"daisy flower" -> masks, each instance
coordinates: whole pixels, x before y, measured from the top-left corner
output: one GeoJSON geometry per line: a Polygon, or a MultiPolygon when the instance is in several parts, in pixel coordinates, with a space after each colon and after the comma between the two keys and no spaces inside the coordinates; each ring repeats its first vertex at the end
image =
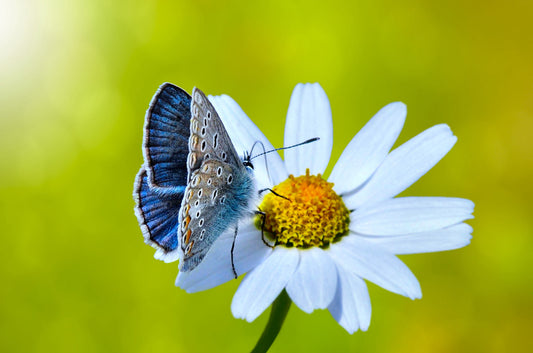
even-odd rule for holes
{"type": "MultiPolygon", "coordinates": [[[[286,198],[265,192],[257,207],[266,214],[264,221],[257,217],[241,219],[234,243],[234,231],[229,231],[220,237],[199,266],[189,273],[179,273],[175,284],[190,293],[211,288],[234,278],[229,254],[233,245],[234,265],[238,274],[246,274],[234,296],[231,309],[235,317],[253,321],[285,290],[296,305],[308,314],[317,309],[328,309],[335,320],[349,333],[368,329],[371,316],[371,305],[365,279],[392,292],[414,299],[421,298],[421,288],[415,276],[396,255],[441,251],[459,248],[470,243],[472,228],[462,221],[472,218],[474,204],[466,199],[442,197],[396,197],[428,171],[451,149],[457,139],[446,124],[433,126],[390,152],[402,128],[406,117],[406,106],[398,101],[385,106],[358,132],[342,153],[327,181],[322,175],[328,165],[333,143],[333,127],[329,101],[321,85],[315,84],[297,84],[291,97],[286,121],[284,145],[288,146],[319,136],[318,141],[284,151],[284,160],[275,152],[254,160],[255,176],[259,189],[270,188],[286,198]],[[262,240],[266,234],[275,245],[271,248],[262,240]]],[[[242,155],[257,141],[261,141],[267,151],[274,148],[230,96],[209,97],[219,114],[238,152],[242,155]]]]}

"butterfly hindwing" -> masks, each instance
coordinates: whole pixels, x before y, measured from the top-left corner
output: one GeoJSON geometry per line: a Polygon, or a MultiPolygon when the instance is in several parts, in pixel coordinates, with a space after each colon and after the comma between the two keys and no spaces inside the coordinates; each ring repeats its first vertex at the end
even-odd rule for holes
{"type": "Polygon", "coordinates": [[[191,134],[189,142],[188,171],[188,182],[180,214],[180,226],[178,231],[182,256],[180,263],[180,271],[190,271],[200,263],[218,237],[226,230],[236,224],[240,217],[248,211],[251,197],[254,193],[254,184],[250,174],[237,154],[221,120],[214,108],[201,91],[195,88],[193,92],[193,100],[191,106],[191,134]]]}
{"type": "Polygon", "coordinates": [[[214,159],[210,159],[204,162],[201,167],[193,173],[191,181],[186,190],[184,206],[182,210],[184,218],[182,225],[181,242],[184,259],[181,271],[187,271],[197,265],[203,258],[219,235],[226,230],[239,213],[239,209],[235,203],[237,190],[232,186],[233,182],[238,183],[234,176],[237,169],[228,164],[214,159]]]}
{"type": "Polygon", "coordinates": [[[143,165],[137,175],[134,187],[134,198],[136,202],[135,213],[138,219],[146,243],[157,249],[155,256],[156,258],[170,262],[178,259],[178,241],[177,234],[179,223],[179,210],[183,197],[183,193],[178,192],[174,193],[158,193],[151,189],[149,185],[147,172],[143,165]]]}
{"type": "Polygon", "coordinates": [[[162,192],[168,192],[177,187],[184,187],[187,182],[187,172],[186,165],[190,132],[190,108],[191,98],[187,92],[170,83],[163,83],[152,99],[150,106],[146,114],[144,131],[143,152],[150,186],[162,192]]]}

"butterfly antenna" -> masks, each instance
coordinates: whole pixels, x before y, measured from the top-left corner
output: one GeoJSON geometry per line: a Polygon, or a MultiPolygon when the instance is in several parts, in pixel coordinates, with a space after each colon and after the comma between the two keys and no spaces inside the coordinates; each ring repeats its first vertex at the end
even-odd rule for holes
{"type": "Polygon", "coordinates": [[[263,143],[259,140],[256,140],[252,146],[249,152],[247,151],[245,151],[245,159],[247,159],[251,160],[251,156],[255,147],[257,144],[261,144],[264,152],[265,150],[263,143]]]}
{"type": "MultiPolygon", "coordinates": [[[[319,137],[315,137],[299,143],[290,146],[277,148],[267,151],[264,150],[264,145],[263,148],[263,152],[259,154],[249,158],[251,160],[263,155],[265,155],[269,153],[281,150],[289,149],[303,145],[314,142],[320,140],[320,138],[319,137]]],[[[259,142],[263,145],[260,141],[256,141],[256,143],[259,142]]]]}
{"type": "MultiPolygon", "coordinates": [[[[255,141],[249,153],[245,157],[245,158],[251,166],[251,160],[258,156],[251,157],[253,150],[257,144],[261,145],[263,152],[257,156],[266,154],[264,145],[261,140],[256,140],[258,141],[255,141]]],[[[268,164],[266,156],[265,157],[265,166],[267,173],[267,175],[270,181],[272,180],[271,177],[269,170],[268,164]]]]}

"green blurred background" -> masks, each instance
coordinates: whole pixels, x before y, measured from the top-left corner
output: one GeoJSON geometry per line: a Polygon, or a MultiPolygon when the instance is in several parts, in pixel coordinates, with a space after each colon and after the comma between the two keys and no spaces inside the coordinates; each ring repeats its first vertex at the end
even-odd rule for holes
{"type": "Polygon", "coordinates": [[[476,201],[473,244],[458,251],[402,257],[421,281],[424,299],[413,302],[370,284],[373,312],[370,330],[349,335],[323,310],[307,315],[294,306],[271,352],[322,351],[386,352],[532,352],[533,304],[533,205],[533,1],[495,1],[282,1],[244,2],[194,1],[132,1],[0,0],[0,214],[2,242],[0,249],[0,352],[244,352],[253,347],[267,320],[266,313],[251,324],[231,317],[230,302],[240,279],[212,290],[190,295],[173,286],[178,266],[153,260],[153,250],[144,244],[133,210],[132,183],[142,162],[141,143],[144,113],[153,94],[161,82],[170,81],[190,91],[194,85],[211,94],[227,93],[235,99],[277,147],[282,145],[285,115],[292,89],[297,82],[320,82],[331,100],[335,139],[332,160],[336,160],[350,139],[376,111],[389,102],[400,100],[408,104],[408,118],[399,143],[437,123],[447,122],[460,140],[446,158],[404,194],[465,197],[476,201]]]}

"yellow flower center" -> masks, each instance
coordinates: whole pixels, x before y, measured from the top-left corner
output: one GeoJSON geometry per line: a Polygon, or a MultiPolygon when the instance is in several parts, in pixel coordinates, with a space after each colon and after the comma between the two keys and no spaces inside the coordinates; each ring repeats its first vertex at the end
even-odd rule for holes
{"type": "Polygon", "coordinates": [[[295,177],[291,174],[288,179],[273,188],[274,192],[266,194],[259,208],[266,216],[258,215],[255,220],[255,224],[258,229],[262,230],[264,235],[274,239],[276,245],[283,245],[287,247],[294,247],[307,248],[316,246],[324,248],[347,233],[350,219],[349,212],[342,199],[333,189],[333,184],[323,179],[321,175],[309,175],[309,168],[304,176],[295,177]]]}

